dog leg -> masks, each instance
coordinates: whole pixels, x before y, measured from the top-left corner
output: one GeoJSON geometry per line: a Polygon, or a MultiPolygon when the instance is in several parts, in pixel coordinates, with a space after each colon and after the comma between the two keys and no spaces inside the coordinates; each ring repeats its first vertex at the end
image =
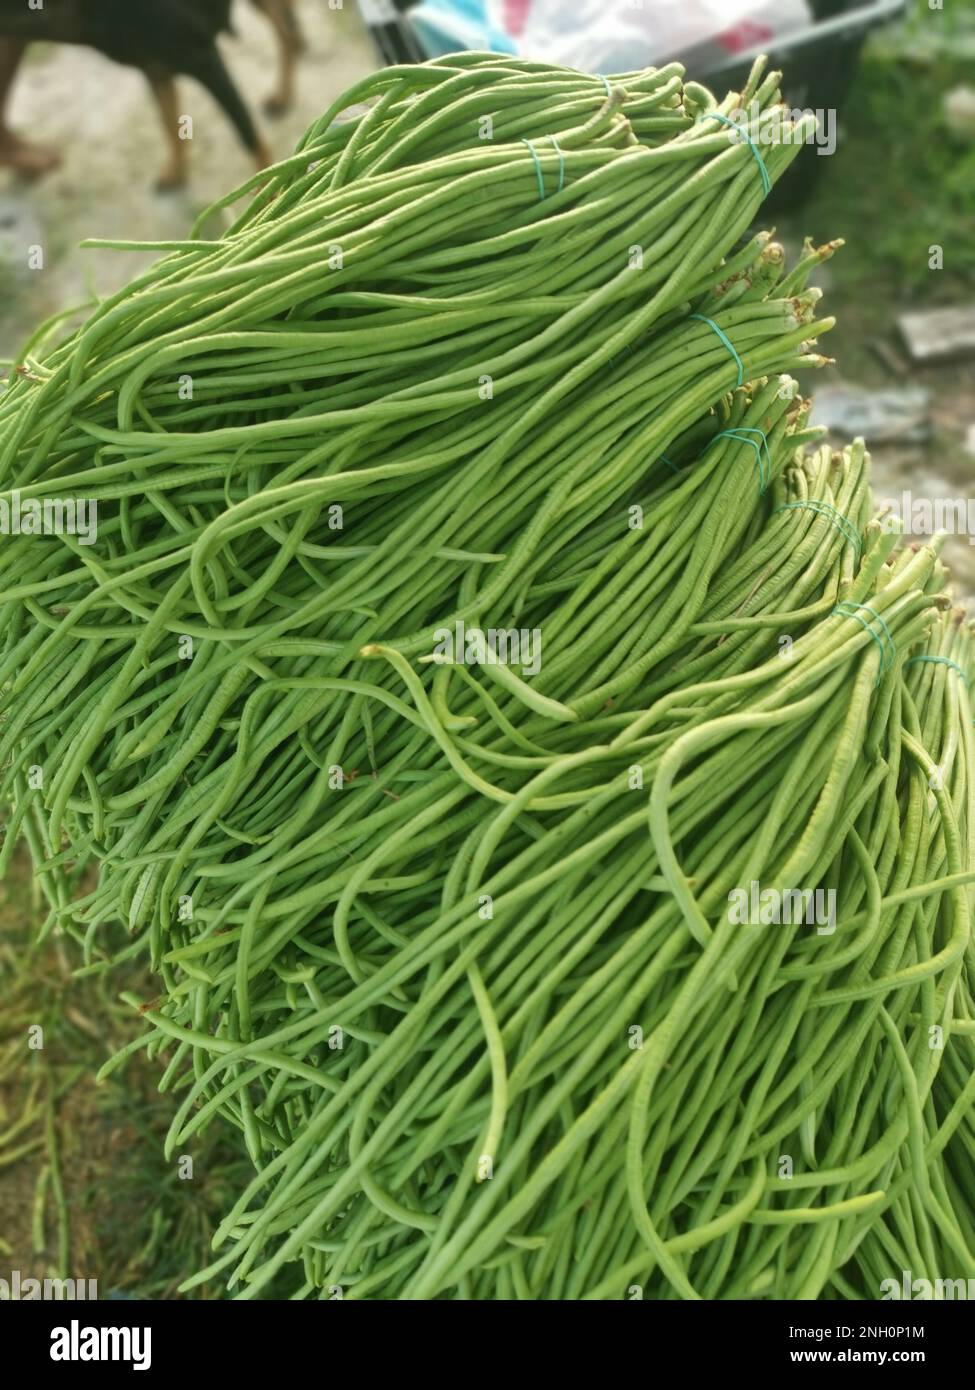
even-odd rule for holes
{"type": "Polygon", "coordinates": [[[172,74],[154,69],[146,70],[146,76],[160,115],[169,150],[169,158],[156,183],[157,191],[171,191],[186,184],[188,159],[187,142],[180,139],[178,125],[179,115],[176,82],[172,74]]]}
{"type": "Polygon", "coordinates": [[[26,177],[36,177],[60,165],[60,156],[56,150],[26,142],[10,130],[6,122],[6,109],[9,96],[27,45],[26,39],[0,38],[0,166],[11,167],[26,177]]]}
{"type": "Polygon", "coordinates": [[[286,22],[291,33],[294,52],[299,55],[304,54],[309,49],[306,37],[295,8],[295,0],[279,0],[285,15],[286,22]]]}
{"type": "Polygon", "coordinates": [[[279,50],[279,77],[277,90],[265,100],[264,109],[267,114],[274,116],[283,114],[292,108],[294,97],[294,75],[296,55],[302,40],[295,16],[287,0],[254,0],[257,6],[273,26],[279,50]]]}
{"type": "Polygon", "coordinates": [[[253,156],[258,169],[266,168],[273,160],[273,155],[268,145],[259,133],[249,112],[214,42],[209,49],[186,55],[185,73],[199,80],[217,101],[236,128],[243,143],[253,156]]]}

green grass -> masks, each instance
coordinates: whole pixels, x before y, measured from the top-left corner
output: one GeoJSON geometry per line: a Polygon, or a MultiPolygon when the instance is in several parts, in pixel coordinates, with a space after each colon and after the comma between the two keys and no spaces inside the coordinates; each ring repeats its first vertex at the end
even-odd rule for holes
{"type": "Polygon", "coordinates": [[[816,232],[834,227],[849,238],[840,273],[868,293],[878,288],[891,289],[900,296],[947,301],[972,292],[975,281],[975,140],[961,141],[949,133],[943,116],[942,95],[963,78],[964,69],[943,59],[920,67],[868,54],[843,121],[847,129],[811,207],[816,232]],[[934,273],[928,268],[929,247],[935,243],[945,248],[945,271],[934,273]]]}
{"type": "Polygon", "coordinates": [[[838,326],[825,341],[826,350],[840,358],[842,367],[869,378],[877,367],[863,346],[872,337],[896,341],[895,318],[904,308],[969,302],[975,294],[975,139],[961,140],[950,133],[943,114],[943,95],[963,81],[975,85],[975,61],[933,51],[913,58],[910,39],[896,32],[867,47],[857,79],[840,114],[838,144],[803,208],[781,220],[780,230],[798,243],[807,232],[817,243],[841,236],[847,243],[829,266],[828,310],[838,318],[838,326]],[[944,270],[929,268],[930,247],[943,247],[944,270]]]}

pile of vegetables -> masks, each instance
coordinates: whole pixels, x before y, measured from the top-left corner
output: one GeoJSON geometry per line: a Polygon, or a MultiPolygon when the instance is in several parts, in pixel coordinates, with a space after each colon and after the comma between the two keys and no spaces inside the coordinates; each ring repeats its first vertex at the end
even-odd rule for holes
{"type": "Polygon", "coordinates": [[[175,1161],[212,1122],[236,1127],[256,1172],[216,1233],[214,1262],[183,1287],[219,1276],[247,1299],[289,1275],[299,1296],[393,1299],[877,1298],[882,1278],[975,1276],[973,1208],[975,768],[968,684],[975,670],[971,627],[949,599],[937,544],[904,546],[890,517],[874,519],[866,453],[820,445],[792,372],[822,364],[810,273],[837,245],[807,249],[791,272],[770,234],[748,235],[768,190],[800,149],[802,126],[759,144],[780,94],[761,66],[721,104],[673,67],[603,79],[505,57],[467,54],[375,74],[333,105],[216,240],[202,239],[221,206],[57,347],[39,332],[0,403],[0,488],[7,499],[94,498],[98,538],[11,536],[0,549],[2,794],[10,806],[2,861],[25,836],[56,927],[78,940],[88,972],[144,955],[160,981],[135,1048],[159,1054],[175,1110],[168,1146],[175,1161]],[[728,904],[751,889],[830,894],[831,923],[743,921],[728,904]],[[529,634],[539,661],[498,657],[490,632],[529,634]]]}

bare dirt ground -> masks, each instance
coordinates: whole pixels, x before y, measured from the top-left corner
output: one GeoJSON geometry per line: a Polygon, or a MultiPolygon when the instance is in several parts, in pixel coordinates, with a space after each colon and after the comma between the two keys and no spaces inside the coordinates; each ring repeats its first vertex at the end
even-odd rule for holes
{"type": "MultiPolygon", "coordinates": [[[[222,111],[206,91],[187,78],[180,83],[180,113],[192,116],[191,177],[186,189],[160,194],[153,187],[166,159],[166,143],[143,75],[88,49],[40,44],[30,50],[14,90],[9,123],[24,137],[59,149],[63,167],[35,183],[0,169],[0,357],[12,358],[37,324],[58,311],[123,286],[151,256],[105,250],[78,250],[78,242],[88,237],[158,240],[184,237],[198,211],[254,172],[248,156],[222,111]],[[29,269],[30,247],[43,249],[43,269],[29,269]]],[[[298,63],[296,105],[286,116],[270,120],[261,107],[276,85],[277,51],[271,28],[254,7],[239,0],[234,9],[235,35],[221,38],[222,51],[244,97],[279,159],[291,152],[299,136],[339,93],[378,65],[372,43],[351,0],[334,10],[323,0],[299,0],[298,11],[309,47],[298,63]]]]}

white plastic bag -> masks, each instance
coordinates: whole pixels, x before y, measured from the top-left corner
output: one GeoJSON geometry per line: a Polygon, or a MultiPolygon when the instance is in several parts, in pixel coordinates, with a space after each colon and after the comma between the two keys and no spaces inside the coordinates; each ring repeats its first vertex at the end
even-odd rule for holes
{"type": "Polygon", "coordinates": [[[566,65],[590,72],[621,72],[693,55],[695,69],[700,72],[741,52],[772,45],[774,41],[813,23],[807,0],[426,0],[408,13],[410,21],[427,51],[432,55],[462,48],[483,48],[566,65]]]}

